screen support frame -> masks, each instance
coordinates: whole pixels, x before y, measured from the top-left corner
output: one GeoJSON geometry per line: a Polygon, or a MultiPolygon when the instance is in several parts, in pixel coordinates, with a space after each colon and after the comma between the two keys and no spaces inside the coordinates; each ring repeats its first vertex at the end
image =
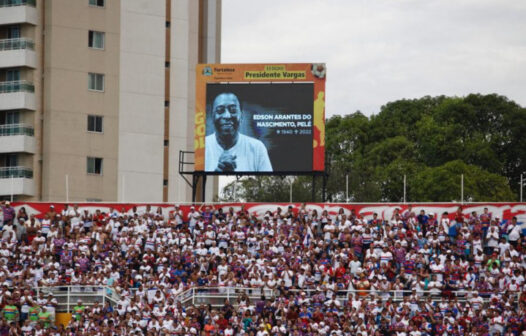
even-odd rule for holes
{"type": "Polygon", "coordinates": [[[326,202],[326,192],[327,182],[329,175],[326,171],[317,171],[299,172],[295,171],[285,172],[282,171],[278,172],[216,172],[196,171],[188,168],[195,164],[188,158],[194,155],[194,151],[179,151],[179,173],[181,176],[192,189],[192,202],[195,203],[196,201],[203,202],[206,198],[206,188],[207,176],[234,176],[238,179],[244,176],[278,176],[283,178],[287,176],[312,176],[312,194],[310,202],[315,202],[315,194],[316,177],[322,177],[322,202],[326,202]],[[192,176],[192,182],[186,177],[190,175],[192,176]],[[197,198],[199,190],[200,192],[200,199],[197,198]]]}

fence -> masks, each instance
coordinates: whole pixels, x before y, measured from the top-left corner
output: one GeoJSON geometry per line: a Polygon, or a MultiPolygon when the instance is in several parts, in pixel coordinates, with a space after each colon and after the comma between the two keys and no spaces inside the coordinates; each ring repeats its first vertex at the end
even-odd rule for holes
{"type": "MultiPolygon", "coordinates": [[[[276,290],[261,288],[223,287],[192,287],[177,295],[177,300],[181,302],[184,306],[192,305],[209,304],[215,307],[222,307],[227,299],[232,305],[237,306],[240,298],[243,294],[247,296],[251,302],[260,301],[263,295],[267,299],[277,298],[283,294],[276,290]]],[[[405,297],[409,297],[413,292],[412,290],[391,290],[387,291],[375,290],[335,290],[332,297],[344,306],[353,296],[363,299],[370,299],[375,298],[385,301],[390,299],[394,302],[399,302],[403,301],[405,297]]],[[[420,301],[424,301],[429,299],[434,302],[441,301],[444,296],[440,291],[419,291],[415,293],[420,301]]],[[[328,290],[322,291],[314,289],[292,289],[287,292],[297,295],[304,291],[306,298],[312,298],[316,295],[329,292],[328,290]]],[[[455,291],[451,291],[451,296],[456,298],[458,302],[468,302],[472,294],[466,290],[459,290],[455,291]]],[[[482,298],[486,304],[490,297],[492,293],[480,293],[482,298]]],[[[517,303],[522,292],[515,292],[512,295],[517,303]]]]}
{"type": "Polygon", "coordinates": [[[35,7],[36,5],[36,0],[0,0],[0,7],[9,7],[18,6],[27,5],[35,7]]]}
{"type": "Polygon", "coordinates": [[[0,82],[0,93],[26,92],[33,93],[34,91],[34,86],[31,82],[23,80],[19,80],[21,81],[8,81],[0,82]]]}
{"type": "MultiPolygon", "coordinates": [[[[215,307],[222,307],[227,300],[234,306],[238,306],[241,296],[247,295],[252,305],[263,297],[267,299],[275,299],[284,295],[280,291],[266,288],[224,287],[192,287],[176,295],[175,300],[181,302],[182,306],[209,304],[215,307]]],[[[113,288],[105,286],[87,286],[75,285],[75,286],[35,287],[37,296],[42,292],[46,297],[51,292],[58,302],[56,312],[70,312],[80,298],[85,306],[92,306],[96,301],[103,305],[108,302],[114,307],[120,298],[113,288]]],[[[400,302],[414,293],[412,290],[391,290],[387,291],[375,290],[352,290],[338,290],[332,291],[332,300],[336,300],[340,304],[345,306],[352,297],[357,297],[361,299],[379,299],[385,301],[390,299],[394,302],[400,302]]],[[[295,296],[299,295],[313,300],[317,295],[330,292],[329,290],[322,291],[314,289],[292,289],[287,291],[295,296]]],[[[426,291],[417,291],[416,295],[419,301],[430,300],[434,302],[443,300],[442,292],[426,291]]],[[[458,302],[469,302],[472,292],[465,290],[451,291],[451,296],[456,298],[458,302]]],[[[494,292],[480,293],[484,303],[487,303],[494,292]]],[[[518,302],[522,292],[514,292],[509,295],[514,298],[514,302],[518,302]]]]}
{"type": "Polygon", "coordinates": [[[34,50],[34,42],[31,40],[27,38],[15,38],[11,39],[1,39],[0,42],[0,51],[15,50],[27,49],[34,50]]]}
{"type": "Polygon", "coordinates": [[[103,305],[108,302],[114,307],[120,298],[112,288],[104,286],[81,286],[77,285],[75,286],[38,287],[34,288],[38,297],[42,291],[45,297],[52,293],[57,300],[58,304],[56,308],[56,312],[70,312],[77,303],[80,298],[85,306],[92,306],[96,301],[103,305]]]}
{"type": "Polygon", "coordinates": [[[3,124],[5,125],[0,125],[0,136],[10,136],[21,135],[34,136],[34,129],[32,126],[25,124],[3,124]]]}
{"type": "Polygon", "coordinates": [[[0,179],[11,178],[33,178],[33,170],[30,168],[20,166],[17,166],[13,167],[0,167],[0,179]]]}

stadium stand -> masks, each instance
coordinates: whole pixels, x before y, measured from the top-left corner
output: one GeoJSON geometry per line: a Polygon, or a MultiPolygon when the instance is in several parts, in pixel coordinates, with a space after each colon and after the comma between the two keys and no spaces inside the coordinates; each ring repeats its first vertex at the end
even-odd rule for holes
{"type": "Polygon", "coordinates": [[[410,207],[387,218],[376,215],[367,220],[355,212],[331,215],[304,207],[286,208],[257,217],[245,211],[219,210],[207,204],[184,213],[178,206],[168,214],[148,206],[142,210],[118,211],[83,210],[73,205],[58,211],[52,206],[41,216],[29,215],[23,207],[16,209],[5,201],[2,207],[2,222],[0,254],[0,294],[1,310],[0,335],[395,335],[526,335],[526,241],[515,218],[504,222],[487,211],[465,215],[460,208],[456,214],[428,213],[410,207]]]}

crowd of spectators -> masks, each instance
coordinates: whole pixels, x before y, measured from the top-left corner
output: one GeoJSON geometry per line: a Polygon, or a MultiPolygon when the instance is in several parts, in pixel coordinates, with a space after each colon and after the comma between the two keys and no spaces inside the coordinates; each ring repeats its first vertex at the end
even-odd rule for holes
{"type": "Polygon", "coordinates": [[[185,213],[178,207],[169,213],[151,207],[92,212],[67,205],[59,212],[52,205],[40,220],[4,201],[1,208],[0,285],[1,320],[0,335],[391,335],[526,335],[526,241],[516,220],[502,221],[488,212],[464,214],[461,208],[454,214],[435,214],[409,206],[403,213],[397,210],[391,218],[364,218],[358,213],[341,211],[337,214],[319,213],[306,207],[278,209],[259,218],[246,212],[204,204],[185,213]],[[73,318],[67,326],[53,324],[58,301],[52,295],[36,294],[35,288],[49,286],[75,286],[80,288],[84,285],[106,286],[119,300],[114,304],[86,305],[80,300],[72,310],[73,318]],[[220,306],[180,304],[181,293],[192,286],[204,292],[230,293],[231,301],[220,306]],[[231,288],[251,288],[249,292],[231,288]]]}

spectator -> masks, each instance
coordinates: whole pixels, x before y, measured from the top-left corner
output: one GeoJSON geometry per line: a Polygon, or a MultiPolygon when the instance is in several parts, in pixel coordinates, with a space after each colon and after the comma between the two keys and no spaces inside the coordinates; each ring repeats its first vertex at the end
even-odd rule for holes
{"type": "Polygon", "coordinates": [[[6,225],[6,224],[11,222],[12,223],[15,219],[15,209],[11,206],[9,201],[2,201],[0,207],[2,211],[3,217],[3,221],[2,225],[6,225]]]}
{"type": "MultiPolygon", "coordinates": [[[[375,215],[368,222],[358,212],[332,214],[324,210],[320,214],[306,206],[266,213],[260,218],[241,210],[228,209],[224,212],[207,205],[182,215],[183,222],[177,220],[174,211],[165,217],[159,208],[139,207],[129,212],[80,210],[76,205],[58,213],[51,206],[40,227],[37,219],[31,216],[24,222],[30,246],[24,239],[18,240],[16,225],[5,225],[0,246],[0,276],[2,308],[12,301],[20,312],[20,318],[13,320],[15,329],[26,330],[41,317],[38,333],[49,333],[57,303],[53,296],[36,297],[32,287],[73,285],[75,290],[84,290],[84,285],[107,286],[105,294],[120,297],[115,306],[96,304],[89,308],[79,303],[73,309],[74,317],[68,327],[68,332],[79,335],[103,333],[157,335],[164,333],[237,335],[243,332],[256,334],[317,333],[323,335],[393,333],[414,335],[436,333],[459,334],[499,332],[499,327],[519,333],[525,330],[520,318],[525,315],[526,296],[522,295],[526,267],[524,239],[516,221],[509,224],[504,231],[490,218],[487,235],[475,230],[489,215],[454,213],[452,221],[445,212],[438,226],[434,214],[418,209],[395,213],[391,220],[375,215]],[[237,306],[227,303],[218,310],[204,307],[183,307],[178,301],[189,287],[209,294],[232,298],[237,306]],[[265,299],[252,303],[248,295],[265,295],[265,299]],[[503,313],[482,315],[491,307],[497,307],[503,313]],[[37,232],[46,226],[47,235],[37,232]],[[238,295],[242,288],[247,288],[246,293],[238,295]]],[[[6,333],[13,327],[6,323],[6,333]]]]}
{"type": "Polygon", "coordinates": [[[84,312],[86,308],[82,303],[82,301],[80,298],[77,302],[77,305],[73,307],[73,316],[72,316],[75,320],[80,321],[83,316],[84,312]]]}

